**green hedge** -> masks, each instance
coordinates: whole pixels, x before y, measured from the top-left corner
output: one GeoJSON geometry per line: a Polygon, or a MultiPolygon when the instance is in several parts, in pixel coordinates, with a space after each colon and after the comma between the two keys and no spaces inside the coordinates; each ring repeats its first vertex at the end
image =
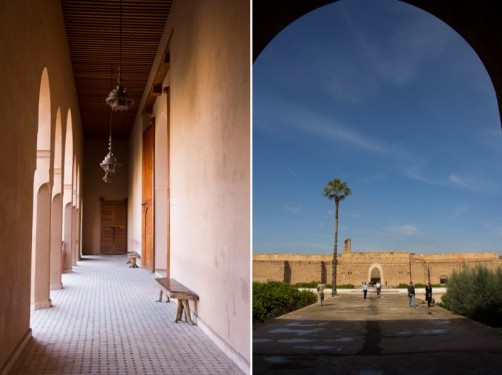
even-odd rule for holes
{"type": "Polygon", "coordinates": [[[301,291],[285,282],[280,282],[270,281],[266,283],[253,282],[253,324],[261,323],[267,320],[287,313],[317,302],[317,295],[309,291],[301,291]]]}
{"type": "Polygon", "coordinates": [[[446,294],[442,298],[442,306],[454,312],[485,324],[495,327],[502,327],[502,268],[492,271],[483,266],[478,266],[474,268],[469,268],[452,274],[448,281],[446,294]]]}

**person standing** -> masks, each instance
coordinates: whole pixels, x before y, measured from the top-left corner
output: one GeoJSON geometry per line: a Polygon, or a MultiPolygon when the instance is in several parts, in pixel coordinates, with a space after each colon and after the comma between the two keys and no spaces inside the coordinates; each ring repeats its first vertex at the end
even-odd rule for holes
{"type": "Polygon", "coordinates": [[[325,287],[324,284],[318,284],[317,288],[318,296],[318,302],[320,303],[321,307],[324,299],[324,291],[325,287]]]}
{"type": "Polygon", "coordinates": [[[377,297],[380,298],[381,291],[381,287],[382,287],[380,282],[378,280],[376,284],[377,297]]]}
{"type": "Polygon", "coordinates": [[[363,293],[363,297],[365,301],[367,297],[368,287],[368,286],[366,282],[364,282],[362,287],[363,293]]]}
{"type": "Polygon", "coordinates": [[[427,283],[425,289],[425,298],[428,304],[428,307],[430,307],[432,302],[432,288],[430,283],[427,283]]]}
{"type": "Polygon", "coordinates": [[[415,289],[413,283],[414,282],[410,282],[410,284],[408,287],[409,307],[416,307],[415,300],[415,289]]]}

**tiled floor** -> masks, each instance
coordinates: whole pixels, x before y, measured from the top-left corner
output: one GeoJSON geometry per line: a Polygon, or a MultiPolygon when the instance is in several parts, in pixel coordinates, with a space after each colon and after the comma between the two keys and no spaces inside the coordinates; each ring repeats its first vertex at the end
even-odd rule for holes
{"type": "Polygon", "coordinates": [[[176,311],[176,303],[155,302],[159,295],[154,275],[139,269],[128,268],[126,256],[92,256],[81,261],[73,268],[75,272],[62,275],[64,289],[51,292],[53,307],[49,309],[32,311],[31,325],[33,337],[12,370],[12,374],[200,374],[241,374],[240,369],[222,353],[197,326],[192,326],[185,322],[174,323],[176,311]]]}

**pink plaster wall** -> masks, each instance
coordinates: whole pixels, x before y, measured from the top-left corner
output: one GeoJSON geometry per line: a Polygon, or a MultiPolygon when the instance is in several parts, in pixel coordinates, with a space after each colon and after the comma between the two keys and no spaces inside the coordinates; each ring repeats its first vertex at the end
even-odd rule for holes
{"type": "Polygon", "coordinates": [[[4,370],[25,338],[30,335],[29,321],[30,313],[30,284],[33,183],[34,176],[40,82],[43,69],[47,68],[50,83],[52,134],[54,138],[58,107],[62,112],[62,117],[66,118],[67,111],[71,108],[74,118],[75,151],[80,163],[81,141],[80,119],[60,4],[58,0],[35,1],[0,1],[0,80],[3,88],[0,92],[0,148],[6,157],[2,158],[0,167],[3,178],[0,185],[0,286],[0,372],[4,370]]]}
{"type": "MultiPolygon", "coordinates": [[[[250,122],[250,65],[249,2],[231,0],[175,2],[167,24],[164,48],[171,33],[170,50],[171,62],[167,80],[170,87],[171,108],[170,119],[171,169],[170,173],[171,189],[171,247],[170,266],[171,276],[199,294],[200,298],[197,308],[199,325],[224,344],[226,352],[249,368],[250,356],[250,122]]],[[[137,163],[131,166],[130,183],[130,246],[141,243],[140,213],[136,212],[141,200],[141,165],[137,163]]],[[[142,128],[147,119],[138,118],[131,142],[131,160],[140,160],[142,128]]],[[[155,106],[154,117],[160,118],[163,106],[155,106]]]]}

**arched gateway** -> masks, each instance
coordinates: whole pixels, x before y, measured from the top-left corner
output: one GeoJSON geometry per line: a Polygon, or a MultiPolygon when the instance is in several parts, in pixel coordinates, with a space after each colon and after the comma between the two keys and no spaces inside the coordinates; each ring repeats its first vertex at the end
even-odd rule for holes
{"type": "Polygon", "coordinates": [[[373,263],[369,268],[368,273],[368,281],[373,285],[379,282],[383,285],[383,272],[382,267],[381,265],[377,263],[373,263]]]}

